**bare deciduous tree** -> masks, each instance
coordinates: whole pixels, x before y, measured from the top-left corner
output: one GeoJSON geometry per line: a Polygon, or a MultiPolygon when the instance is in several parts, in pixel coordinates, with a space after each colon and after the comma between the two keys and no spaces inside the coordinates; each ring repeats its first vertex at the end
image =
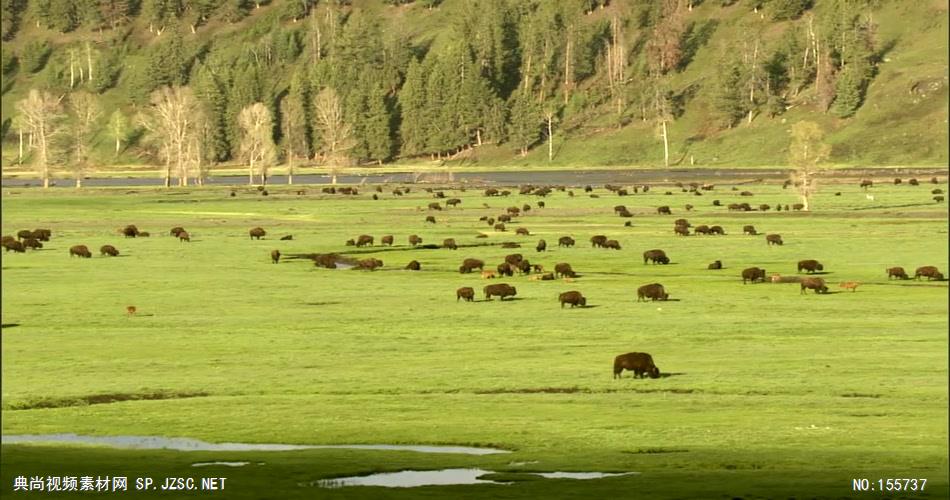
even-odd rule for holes
{"type": "Polygon", "coordinates": [[[49,187],[52,139],[63,131],[61,127],[63,116],[61,104],[62,96],[57,98],[48,92],[32,89],[26,98],[18,102],[17,107],[23,121],[30,131],[37,153],[35,159],[45,189],[49,187]]]}
{"type": "Polygon", "coordinates": [[[117,156],[121,150],[121,144],[127,135],[128,121],[121,111],[121,110],[116,109],[110,117],[108,125],[108,130],[110,134],[115,140],[115,155],[117,156]]]}
{"type": "Polygon", "coordinates": [[[817,165],[829,155],[831,147],[823,142],[824,133],[818,124],[810,121],[802,121],[792,125],[791,134],[792,140],[789,150],[791,167],[793,167],[792,180],[799,191],[805,211],[809,211],[809,201],[812,194],[816,191],[817,183],[816,176],[818,172],[817,165]]]}
{"type": "Polygon", "coordinates": [[[101,115],[101,109],[95,96],[87,92],[79,91],[69,95],[69,108],[73,121],[71,144],[74,157],[74,170],[77,189],[82,187],[82,180],[88,165],[89,157],[90,141],[95,123],[101,115]]]}
{"type": "Polygon", "coordinates": [[[258,165],[261,178],[261,185],[265,185],[268,167],[276,161],[276,148],[272,137],[273,119],[269,109],[259,102],[244,107],[239,114],[238,122],[242,132],[240,147],[240,156],[249,164],[249,184],[253,184],[253,179],[255,164],[258,165]]]}
{"type": "Polygon", "coordinates": [[[188,144],[199,132],[199,127],[203,120],[201,108],[190,88],[177,86],[172,87],[166,86],[154,91],[151,98],[151,118],[143,120],[143,125],[160,140],[160,151],[165,160],[164,183],[166,187],[170,186],[171,169],[174,164],[178,175],[180,186],[188,185],[189,151],[188,144]]]}
{"type": "Polygon", "coordinates": [[[316,126],[320,130],[324,151],[324,156],[330,169],[332,183],[336,184],[338,168],[348,160],[348,151],[356,145],[352,135],[352,128],[344,119],[341,102],[336,92],[331,88],[327,87],[320,91],[314,101],[314,111],[316,119],[316,126]]]}

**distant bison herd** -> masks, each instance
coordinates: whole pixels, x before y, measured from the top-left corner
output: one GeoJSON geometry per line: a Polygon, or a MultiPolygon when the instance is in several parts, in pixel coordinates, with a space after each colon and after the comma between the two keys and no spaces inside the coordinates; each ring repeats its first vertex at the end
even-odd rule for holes
{"type": "MultiPolygon", "coordinates": [[[[544,266],[530,263],[521,253],[507,255],[502,263],[487,270],[485,260],[466,257],[458,268],[459,273],[468,274],[478,270],[486,280],[513,276],[517,273],[528,275],[530,281],[546,281],[560,279],[570,282],[580,277],[568,262],[559,262],[553,266],[553,272],[544,272],[544,266]]],[[[769,281],[776,283],[799,283],[801,295],[811,290],[816,294],[826,294],[830,291],[825,279],[814,274],[826,274],[824,264],[814,259],[804,259],[797,262],[796,270],[806,276],[782,276],[774,273],[769,281]]],[[[631,352],[614,357],[613,376],[618,379],[624,370],[632,371],[635,378],[659,378],[660,372],[649,353],[631,352]]],[[[291,254],[288,259],[303,257],[312,260],[317,267],[335,269],[342,266],[371,272],[384,266],[383,261],[377,258],[355,259],[338,254],[325,254],[291,254]]],[[[51,239],[52,231],[48,229],[20,230],[15,236],[3,236],[2,245],[7,252],[25,253],[27,249],[40,250],[51,239]]],[[[535,213],[530,204],[511,206],[495,217],[483,216],[479,220],[498,232],[507,232],[506,224],[517,224],[515,220],[535,213]]],[[[673,231],[678,236],[727,234],[723,226],[702,224],[692,225],[685,219],[676,219],[673,231]]],[[[482,288],[485,302],[497,297],[504,303],[518,298],[517,288],[507,283],[491,283],[482,288]]],[[[637,302],[669,301],[671,297],[663,284],[649,283],[636,288],[637,302]]],[[[579,290],[570,290],[556,295],[561,308],[588,308],[588,299],[579,290]]],[[[423,239],[413,234],[408,236],[408,244],[414,248],[457,250],[461,247],[454,238],[444,238],[441,245],[431,244],[423,245],[423,239]]],[[[621,251],[624,247],[619,240],[598,233],[590,238],[591,247],[621,251]]],[[[672,261],[663,249],[652,249],[642,252],[643,264],[668,265],[672,261]]],[[[766,282],[766,270],[759,267],[749,267],[741,270],[742,284],[766,282]]],[[[944,280],[944,276],[936,266],[921,266],[914,271],[913,279],[944,280]]],[[[117,231],[127,238],[146,238],[150,234],[130,223],[117,231]]],[[[375,237],[363,234],[347,241],[345,245],[360,248],[374,246],[375,237]]],[[[910,280],[911,276],[902,266],[885,268],[887,279],[910,280]]],[[[461,287],[456,290],[456,301],[474,302],[476,297],[475,287],[461,287]]],[[[92,253],[86,245],[78,244],[69,248],[69,257],[92,258],[92,253]]],[[[182,226],[176,226],[168,233],[182,242],[191,242],[191,236],[182,226]]],[[[523,186],[519,194],[548,195],[554,189],[523,186]]],[[[118,257],[121,253],[114,245],[106,244],[98,248],[102,257],[118,257]]],[[[572,248],[577,244],[573,236],[560,236],[557,240],[557,249],[572,248]]],[[[769,233],[765,237],[768,246],[782,246],[784,242],[781,234],[769,233]]],[[[254,227],[247,232],[252,240],[263,240],[268,234],[262,227],[254,227]]],[[[325,193],[358,195],[356,188],[324,188],[325,193]]],[[[615,205],[613,213],[629,219],[634,215],[626,205],[615,205]]],[[[511,191],[488,188],[483,192],[487,197],[509,196],[511,191]]],[[[728,204],[729,211],[754,211],[748,203],[728,204]]],[[[396,241],[393,234],[380,237],[381,246],[393,247],[396,241]]],[[[421,271],[423,265],[417,260],[411,260],[403,269],[410,271],[421,271]]],[[[269,252],[272,264],[279,264],[283,255],[278,249],[269,252]]],[[[457,207],[463,202],[458,197],[445,200],[444,208],[457,207]]],[[[744,235],[760,235],[753,225],[747,224],[741,228],[744,235]]],[[[846,281],[838,286],[843,289],[855,291],[860,282],[846,281]]],[[[536,252],[548,252],[547,242],[540,238],[535,247],[536,252]]],[[[656,214],[673,215],[670,205],[656,207],[656,214]]],[[[628,196],[628,190],[614,186],[608,189],[619,196],[628,196]]],[[[716,260],[706,267],[710,270],[723,270],[722,260],[716,260]]],[[[443,211],[443,205],[432,201],[427,208],[434,211],[443,211]]],[[[520,226],[514,232],[520,236],[531,236],[527,228],[520,226]]],[[[784,205],[784,210],[804,210],[803,204],[784,205]]],[[[392,191],[394,196],[400,196],[411,191],[408,187],[392,191]]],[[[873,187],[873,182],[864,179],[859,186],[866,190],[873,187]]],[[[689,191],[701,196],[698,183],[691,183],[689,191]]],[[[501,247],[518,248],[522,244],[502,241],[501,247]]],[[[444,198],[446,193],[425,188],[437,198],[444,198]]],[[[772,209],[771,205],[759,204],[758,210],[764,212],[772,209]]],[[[648,186],[638,186],[631,189],[635,193],[648,190],[648,186]]],[[[437,224],[435,216],[426,216],[426,223],[437,224]]],[[[742,191],[739,196],[753,196],[751,191],[742,191]]],[[[940,195],[944,192],[935,188],[931,194],[940,195]]],[[[713,186],[704,184],[702,190],[712,190],[713,186]]],[[[544,202],[537,202],[537,208],[544,209],[544,202]]],[[[713,200],[713,206],[722,206],[719,200],[713,200]]],[[[593,189],[587,185],[583,191],[590,193],[593,189]]],[[[279,240],[293,240],[288,234],[279,240]]],[[[917,185],[916,179],[912,179],[908,184],[917,185]]],[[[687,205],[686,210],[691,211],[693,205],[687,205]]],[[[445,214],[462,213],[451,210],[445,214]]],[[[687,186],[679,185],[685,193],[687,186]]],[[[624,226],[633,227],[628,220],[624,226]]],[[[783,210],[780,203],[775,210],[783,210]]],[[[938,195],[934,200],[943,201],[938,195]]]]}

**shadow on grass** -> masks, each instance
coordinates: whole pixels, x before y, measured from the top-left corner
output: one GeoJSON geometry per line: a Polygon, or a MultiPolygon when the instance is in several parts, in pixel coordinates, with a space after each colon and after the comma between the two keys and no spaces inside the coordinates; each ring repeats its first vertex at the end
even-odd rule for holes
{"type": "Polygon", "coordinates": [[[337,305],[342,304],[342,302],[334,301],[329,301],[325,302],[306,302],[302,303],[305,305],[312,306],[316,306],[337,305]]]}
{"type": "Polygon", "coordinates": [[[21,325],[18,323],[3,323],[0,327],[1,328],[3,329],[16,327],[21,325]]]}
{"type": "Polygon", "coordinates": [[[17,410],[47,409],[102,404],[127,401],[180,399],[209,396],[206,392],[155,392],[153,393],[112,393],[81,396],[72,398],[44,399],[3,407],[7,410],[17,410]]]}

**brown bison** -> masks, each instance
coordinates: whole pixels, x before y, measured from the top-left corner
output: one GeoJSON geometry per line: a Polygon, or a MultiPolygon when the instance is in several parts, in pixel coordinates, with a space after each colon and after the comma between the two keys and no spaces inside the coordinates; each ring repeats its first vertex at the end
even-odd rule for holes
{"type": "Polygon", "coordinates": [[[699,225],[694,228],[694,232],[697,234],[702,234],[707,235],[711,232],[709,226],[705,225],[699,225]]]}
{"type": "Polygon", "coordinates": [[[26,248],[34,249],[34,250],[43,248],[43,244],[38,240],[34,238],[28,238],[21,241],[22,245],[26,248]]]}
{"type": "Polygon", "coordinates": [[[783,245],[783,241],[781,235],[777,234],[769,234],[766,236],[767,244],[768,246],[775,245],[779,245],[779,246],[783,245]]]}
{"type": "Polygon", "coordinates": [[[559,294],[559,301],[561,305],[561,308],[563,308],[565,304],[570,304],[572,309],[576,306],[586,307],[586,298],[582,296],[581,292],[575,291],[570,291],[559,294]]]}
{"type": "Polygon", "coordinates": [[[517,295],[516,288],[504,283],[498,283],[485,286],[483,290],[486,298],[486,300],[492,300],[492,296],[498,296],[503,302],[506,297],[513,297],[517,295]]]}
{"type": "Polygon", "coordinates": [[[111,245],[103,245],[100,249],[100,255],[106,255],[110,256],[115,257],[119,255],[119,251],[115,247],[111,245]]]}
{"type": "Polygon", "coordinates": [[[919,280],[921,276],[927,277],[928,281],[933,279],[942,280],[945,278],[939,271],[937,267],[933,266],[924,266],[916,269],[915,274],[915,279],[919,280]]]}
{"type": "Polygon", "coordinates": [[[458,246],[456,242],[453,238],[448,238],[443,241],[442,247],[448,249],[455,250],[459,247],[458,246]]]}
{"type": "Polygon", "coordinates": [[[799,261],[797,265],[798,272],[802,272],[804,270],[809,273],[813,273],[817,271],[823,271],[823,265],[816,260],[809,259],[799,261]]]}
{"type": "Polygon", "coordinates": [[[861,180],[859,187],[865,189],[869,188],[869,187],[873,186],[873,181],[872,181],[868,179],[863,179],[865,180],[861,180]]]}
{"type": "Polygon", "coordinates": [[[7,240],[3,242],[3,246],[6,252],[13,251],[16,253],[25,253],[25,247],[23,243],[14,239],[15,240],[7,240]]]}
{"type": "Polygon", "coordinates": [[[375,258],[370,258],[368,259],[359,260],[354,268],[355,269],[374,271],[377,268],[383,266],[383,261],[375,258]]]}
{"type": "Polygon", "coordinates": [[[536,250],[538,252],[546,251],[546,242],[543,238],[537,243],[536,250]]]}
{"type": "Polygon", "coordinates": [[[725,235],[724,229],[720,226],[716,225],[709,227],[709,231],[711,235],[725,235]]]}
{"type": "Polygon", "coordinates": [[[414,247],[423,242],[422,238],[418,237],[418,236],[414,234],[409,236],[408,240],[410,244],[410,245],[414,247]]]}
{"type": "Polygon", "coordinates": [[[77,256],[83,258],[91,258],[92,255],[88,248],[84,245],[74,245],[69,250],[70,257],[77,256]]]}
{"type": "Polygon", "coordinates": [[[458,205],[463,201],[457,198],[451,198],[446,201],[446,206],[453,206],[453,207],[458,205]]]}
{"type": "Polygon", "coordinates": [[[362,247],[368,245],[373,247],[374,241],[374,237],[369,235],[361,235],[357,238],[355,246],[358,247],[362,247]]]}
{"type": "Polygon", "coordinates": [[[643,261],[645,265],[649,259],[654,264],[669,264],[670,260],[663,250],[657,249],[652,249],[654,250],[649,250],[643,253],[643,261]]]}
{"type": "Polygon", "coordinates": [[[517,216],[520,214],[521,210],[520,208],[512,206],[513,207],[507,207],[506,212],[512,216],[517,216]]]}
{"type": "MultiPolygon", "coordinates": [[[[792,209],[796,211],[799,211],[804,209],[804,204],[798,203],[792,205],[792,209]]],[[[788,210],[788,206],[786,204],[786,210],[788,210]]]]}
{"type": "Polygon", "coordinates": [[[608,249],[610,249],[621,250],[621,246],[617,240],[608,240],[604,243],[603,248],[608,249]]]}
{"type": "Polygon", "coordinates": [[[592,247],[603,247],[608,238],[606,236],[602,235],[596,235],[592,237],[591,236],[590,242],[591,240],[592,247]]]}
{"type": "Polygon", "coordinates": [[[717,260],[707,266],[707,269],[714,270],[721,270],[722,268],[722,264],[720,260],[717,260]]]}
{"type": "Polygon", "coordinates": [[[771,209],[771,206],[767,204],[760,204],[758,208],[759,208],[760,211],[767,211],[771,209]]]}
{"type": "Polygon", "coordinates": [[[259,240],[266,235],[266,231],[260,227],[256,227],[249,230],[249,234],[251,239],[257,239],[259,240]]]}
{"type": "Polygon", "coordinates": [[[651,354],[636,352],[630,352],[615,357],[613,367],[613,378],[622,378],[622,374],[623,370],[634,371],[634,378],[643,378],[647,375],[654,379],[661,377],[658,367],[654,363],[651,354]]]}
{"type": "Polygon", "coordinates": [[[391,235],[386,235],[381,238],[381,244],[384,245],[388,246],[392,246],[394,242],[394,237],[391,235]]]}
{"type": "Polygon", "coordinates": [[[134,225],[128,225],[122,229],[122,233],[125,237],[130,238],[128,237],[134,238],[138,236],[139,232],[138,228],[134,225]]]}
{"type": "Polygon", "coordinates": [[[185,229],[181,227],[173,227],[170,231],[170,235],[175,236],[173,237],[178,237],[181,232],[185,231],[185,229]]]}
{"type": "Polygon", "coordinates": [[[499,264],[496,268],[498,276],[506,276],[510,277],[514,275],[514,271],[518,268],[513,265],[506,262],[499,264]]]}
{"type": "Polygon", "coordinates": [[[616,213],[627,212],[628,210],[626,206],[624,205],[618,205],[613,207],[614,212],[616,213]]]}
{"type": "Polygon", "coordinates": [[[270,256],[271,254],[272,263],[277,264],[278,264],[281,256],[281,254],[279,250],[275,249],[276,250],[272,250],[270,256]]]}
{"type": "Polygon", "coordinates": [[[493,228],[495,231],[499,231],[503,232],[506,231],[506,228],[504,223],[496,223],[498,224],[494,224],[493,228]]]}
{"type": "Polygon", "coordinates": [[[903,268],[899,266],[895,267],[887,268],[886,271],[888,275],[888,279],[896,278],[905,280],[909,279],[909,277],[903,268]]]}
{"type": "Polygon", "coordinates": [[[442,209],[441,205],[437,202],[433,202],[428,204],[428,209],[431,210],[442,210],[442,209]]]}
{"type": "Polygon", "coordinates": [[[427,216],[425,220],[426,223],[431,223],[435,224],[436,222],[436,220],[434,216],[427,216]]]}
{"type": "Polygon", "coordinates": [[[764,282],[766,275],[766,271],[757,267],[752,267],[743,270],[741,274],[742,279],[744,284],[748,281],[754,283],[758,280],[764,282]]]}
{"type": "Polygon", "coordinates": [[[293,239],[293,235],[285,235],[280,238],[281,241],[292,241],[293,239]]]}
{"type": "Polygon", "coordinates": [[[511,222],[511,216],[509,215],[502,214],[497,217],[498,222],[511,222]]]}
{"type": "Polygon", "coordinates": [[[519,253],[511,254],[505,256],[504,261],[510,264],[516,265],[523,261],[524,259],[523,255],[519,253]]]}
{"type": "Polygon", "coordinates": [[[337,269],[336,261],[338,257],[337,254],[317,254],[312,256],[312,260],[314,260],[314,266],[321,267],[329,269],[337,269]]]}
{"type": "Polygon", "coordinates": [[[484,269],[484,263],[482,260],[471,258],[466,258],[463,262],[459,269],[459,273],[469,273],[476,269],[484,269]]]}
{"type": "Polygon", "coordinates": [[[756,235],[758,234],[754,226],[752,225],[745,225],[743,228],[743,233],[745,234],[752,235],[756,235]]]}
{"type": "Polygon", "coordinates": [[[907,182],[911,185],[915,186],[919,185],[919,181],[915,178],[912,178],[907,182]]]}
{"type": "Polygon", "coordinates": [[[815,291],[816,294],[821,293],[823,294],[828,292],[828,288],[822,278],[814,277],[806,277],[808,278],[803,278],[800,285],[801,289],[801,294],[805,294],[807,289],[811,289],[815,291]]]}
{"type": "Polygon", "coordinates": [[[574,272],[570,264],[566,263],[560,263],[555,266],[554,271],[555,277],[561,277],[561,276],[573,278],[576,277],[576,273],[574,272]]]}
{"type": "Polygon", "coordinates": [[[26,239],[32,237],[32,231],[28,230],[21,230],[17,232],[17,238],[20,240],[26,239]]]}
{"type": "Polygon", "coordinates": [[[657,213],[659,214],[670,215],[672,214],[671,210],[669,206],[661,206],[657,208],[657,213]]]}
{"type": "Polygon", "coordinates": [[[558,242],[558,246],[569,247],[575,245],[575,240],[569,236],[563,236],[559,238],[558,242]]]}
{"type": "Polygon", "coordinates": [[[48,242],[51,236],[51,230],[47,229],[35,229],[32,233],[31,237],[40,241],[48,242]]]}
{"type": "Polygon", "coordinates": [[[349,239],[345,242],[345,246],[355,246],[356,243],[354,239],[349,239]]]}
{"type": "Polygon", "coordinates": [[[177,234],[177,236],[180,242],[184,241],[190,243],[190,236],[188,232],[183,230],[177,234]]]}
{"type": "Polygon", "coordinates": [[[464,299],[466,301],[474,301],[475,293],[474,289],[470,287],[464,287],[457,289],[457,303],[460,299],[464,299]]]}
{"type": "Polygon", "coordinates": [[[681,218],[676,220],[675,219],[674,224],[675,226],[679,226],[692,227],[691,223],[686,219],[685,218],[681,218]]]}
{"type": "Polygon", "coordinates": [[[661,300],[664,301],[668,300],[669,296],[662,284],[656,283],[640,286],[637,291],[638,302],[642,300],[644,301],[649,298],[653,301],[661,300]]]}
{"type": "Polygon", "coordinates": [[[413,260],[409,262],[405,268],[406,270],[417,271],[421,270],[421,265],[418,261],[414,260],[413,260]]]}
{"type": "Polygon", "coordinates": [[[497,189],[493,188],[489,188],[484,191],[484,195],[487,196],[497,196],[499,195],[499,191],[497,189]]]}
{"type": "Polygon", "coordinates": [[[530,235],[529,230],[523,227],[519,227],[516,231],[516,234],[519,235],[526,236],[530,235]]]}

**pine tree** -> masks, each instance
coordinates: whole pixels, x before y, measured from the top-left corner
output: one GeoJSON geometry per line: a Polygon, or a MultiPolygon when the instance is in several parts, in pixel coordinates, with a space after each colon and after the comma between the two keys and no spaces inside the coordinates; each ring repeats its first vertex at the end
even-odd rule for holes
{"type": "Polygon", "coordinates": [[[529,149],[539,141],[541,136],[541,125],[543,120],[540,109],[532,95],[523,92],[515,92],[509,100],[510,116],[509,136],[510,140],[522,156],[526,156],[529,149]]]}
{"type": "Polygon", "coordinates": [[[426,107],[428,100],[426,93],[426,75],[430,66],[412,59],[407,70],[405,83],[399,93],[398,100],[401,116],[400,126],[401,152],[403,156],[414,156],[426,153],[429,145],[428,141],[429,129],[433,124],[426,120],[426,107]]]}
{"type": "Polygon", "coordinates": [[[719,124],[724,127],[730,128],[740,121],[748,110],[748,100],[742,84],[744,80],[740,63],[733,59],[726,59],[718,65],[718,76],[712,102],[719,124]]]}

